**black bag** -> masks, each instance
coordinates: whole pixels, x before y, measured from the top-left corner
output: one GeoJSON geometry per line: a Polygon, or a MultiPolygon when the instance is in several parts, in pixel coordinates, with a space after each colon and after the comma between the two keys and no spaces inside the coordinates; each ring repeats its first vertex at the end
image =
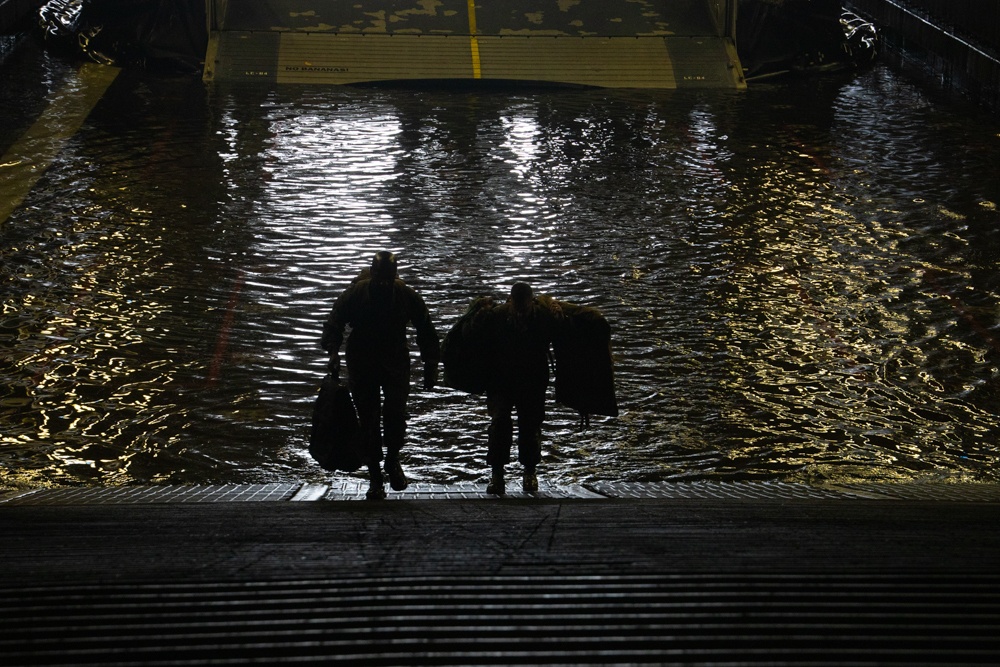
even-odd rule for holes
{"type": "Polygon", "coordinates": [[[323,380],[314,407],[309,451],[318,464],[326,470],[352,472],[362,467],[363,461],[360,451],[360,432],[356,410],[347,387],[342,385],[329,373],[323,380]]]}
{"type": "Polygon", "coordinates": [[[613,359],[610,344],[611,333],[609,324],[601,312],[597,309],[559,301],[559,305],[565,318],[561,333],[553,343],[556,366],[555,397],[557,402],[577,411],[584,419],[592,414],[616,417],[619,413],[615,390],[613,359]]]}
{"type": "Polygon", "coordinates": [[[441,360],[444,368],[443,381],[446,386],[473,394],[481,394],[485,392],[490,370],[489,361],[489,350],[484,343],[483,332],[474,327],[474,321],[483,313],[492,308],[492,300],[481,297],[474,300],[467,310],[447,333],[441,345],[441,360]]]}

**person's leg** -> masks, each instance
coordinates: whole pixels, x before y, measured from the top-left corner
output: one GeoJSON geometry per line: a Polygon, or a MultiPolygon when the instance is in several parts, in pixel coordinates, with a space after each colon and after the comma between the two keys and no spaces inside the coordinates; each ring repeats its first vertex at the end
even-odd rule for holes
{"type": "Polygon", "coordinates": [[[500,496],[505,495],[504,466],[510,462],[511,451],[513,443],[513,422],[511,416],[512,402],[508,396],[497,392],[487,392],[487,407],[491,420],[488,432],[488,442],[487,463],[491,468],[491,480],[487,488],[487,493],[500,496]]]}
{"type": "Polygon", "coordinates": [[[367,494],[368,499],[380,499],[385,497],[384,484],[380,464],[383,455],[380,422],[380,406],[379,385],[371,378],[359,373],[349,373],[349,388],[357,410],[361,439],[362,455],[369,471],[370,485],[367,494]]]}
{"type": "Polygon", "coordinates": [[[405,442],[406,424],[406,411],[409,389],[408,364],[402,371],[392,372],[385,377],[383,385],[383,439],[386,450],[386,469],[392,489],[402,492],[409,484],[402,469],[399,458],[405,442]]]}
{"type": "Polygon", "coordinates": [[[525,493],[536,493],[538,488],[536,469],[541,459],[541,429],[545,414],[545,387],[525,390],[516,403],[518,427],[517,443],[518,447],[518,460],[524,466],[523,489],[525,493]]]}

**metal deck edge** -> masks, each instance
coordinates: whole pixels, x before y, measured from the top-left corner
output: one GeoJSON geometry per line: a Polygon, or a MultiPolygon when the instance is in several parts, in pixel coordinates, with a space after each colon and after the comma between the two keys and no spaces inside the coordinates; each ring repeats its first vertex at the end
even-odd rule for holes
{"type": "MultiPolygon", "coordinates": [[[[946,502],[1000,503],[1000,484],[857,484],[823,487],[777,481],[731,482],[702,480],[691,482],[653,482],[649,483],[601,482],[586,484],[561,484],[542,481],[537,494],[523,494],[515,480],[509,483],[506,499],[541,500],[638,500],[644,499],[766,501],[833,500],[890,500],[946,502]]],[[[0,491],[0,506],[29,505],[63,505],[254,502],[303,502],[364,500],[367,482],[361,478],[343,477],[327,483],[303,482],[259,484],[191,485],[158,485],[111,487],[68,487],[0,491]]],[[[484,483],[466,482],[447,484],[413,482],[404,492],[389,491],[387,501],[410,500],[501,500],[486,493],[484,483]]]]}

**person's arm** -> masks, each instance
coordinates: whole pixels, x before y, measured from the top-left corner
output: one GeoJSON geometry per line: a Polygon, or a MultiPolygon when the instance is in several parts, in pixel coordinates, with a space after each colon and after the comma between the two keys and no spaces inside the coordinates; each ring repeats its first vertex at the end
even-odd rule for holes
{"type": "Polygon", "coordinates": [[[323,326],[323,332],[321,340],[321,347],[330,353],[329,371],[336,376],[339,376],[339,351],[343,342],[345,328],[350,319],[348,312],[352,288],[348,288],[336,301],[323,326]]]}
{"type": "Polygon", "coordinates": [[[424,387],[429,389],[436,385],[438,376],[438,364],[440,360],[440,342],[434,326],[431,320],[428,308],[421,297],[414,291],[410,290],[410,318],[417,332],[417,343],[424,366],[424,387]]]}

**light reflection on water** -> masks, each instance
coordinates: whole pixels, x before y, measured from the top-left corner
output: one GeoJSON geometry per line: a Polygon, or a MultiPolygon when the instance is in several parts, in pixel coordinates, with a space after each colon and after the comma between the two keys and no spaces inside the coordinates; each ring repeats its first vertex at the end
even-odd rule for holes
{"type": "MultiPolygon", "coordinates": [[[[326,362],[317,342],[330,303],[378,248],[400,253],[402,276],[425,296],[442,335],[475,295],[504,292],[520,278],[560,298],[599,307],[613,323],[621,415],[579,430],[575,415],[552,404],[546,426],[545,475],[558,481],[721,479],[783,479],[821,484],[868,480],[935,479],[997,481],[998,313],[996,177],[1000,140],[991,121],[936,103],[886,70],[878,69],[855,77],[759,86],[746,94],[282,89],[205,89],[198,83],[123,76],[21,208],[0,229],[3,299],[0,321],[0,461],[5,485],[151,482],[217,483],[323,479],[306,452],[311,404],[326,362]]],[[[413,385],[407,468],[416,481],[483,479],[487,417],[482,400],[441,388],[428,393],[413,385]]]]}

